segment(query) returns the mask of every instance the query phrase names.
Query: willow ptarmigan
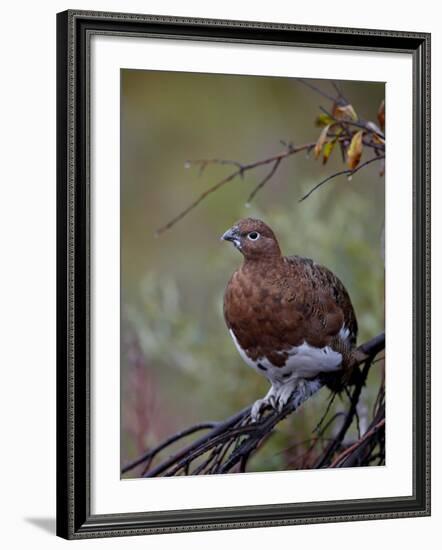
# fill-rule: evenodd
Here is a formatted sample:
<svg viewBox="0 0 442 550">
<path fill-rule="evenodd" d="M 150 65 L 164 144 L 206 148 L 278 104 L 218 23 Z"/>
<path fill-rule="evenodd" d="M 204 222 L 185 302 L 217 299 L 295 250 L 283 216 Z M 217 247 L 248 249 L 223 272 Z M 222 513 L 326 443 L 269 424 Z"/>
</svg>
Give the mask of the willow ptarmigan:
<svg viewBox="0 0 442 550">
<path fill-rule="evenodd" d="M 261 220 L 249 218 L 241 220 L 223 234 L 222 239 L 231 242 L 244 256 L 243 264 L 232 276 L 226 288 L 224 299 L 224 316 L 232 338 L 243 360 L 268 379 L 272 386 L 266 396 L 253 404 L 251 415 L 253 420 L 257 420 L 263 409 L 269 406 L 281 411 L 299 386 L 322 375 L 339 377 L 354 364 L 357 322 L 350 298 L 343 284 L 331 271 L 309 259 L 297 256 L 284 257 L 273 231 Z"/>
</svg>

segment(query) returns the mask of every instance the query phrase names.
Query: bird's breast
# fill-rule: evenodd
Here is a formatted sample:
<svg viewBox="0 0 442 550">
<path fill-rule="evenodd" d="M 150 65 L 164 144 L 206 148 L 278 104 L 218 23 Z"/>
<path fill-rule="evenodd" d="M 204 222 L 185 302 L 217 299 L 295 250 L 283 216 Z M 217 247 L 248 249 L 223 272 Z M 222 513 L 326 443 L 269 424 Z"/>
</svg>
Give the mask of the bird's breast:
<svg viewBox="0 0 442 550">
<path fill-rule="evenodd" d="M 322 372 L 337 370 L 342 362 L 342 353 L 332 345 L 333 339 L 324 323 L 320 310 L 322 306 L 319 298 L 314 305 L 314 299 L 310 292 L 297 283 L 296 278 L 278 277 L 271 273 L 250 273 L 239 270 L 232 277 L 225 292 L 224 309 L 225 319 L 234 342 L 241 356 L 246 363 L 272 380 L 282 381 L 286 377 L 298 376 L 304 378 L 311 378 Z M 333 333 L 337 333 L 343 324 L 338 319 L 339 325 Z M 327 319 L 330 324 L 331 315 Z"/>
<path fill-rule="evenodd" d="M 235 334 L 236 342 L 254 362 L 258 357 L 274 355 L 273 360 L 276 365 L 284 364 L 284 358 L 278 353 L 297 345 L 302 344 L 302 333 L 301 329 L 302 313 L 294 308 L 293 291 L 289 292 L 274 278 L 267 276 L 259 277 L 237 272 L 232 278 L 226 290 L 224 302 L 224 312 L 227 325 Z"/>
</svg>

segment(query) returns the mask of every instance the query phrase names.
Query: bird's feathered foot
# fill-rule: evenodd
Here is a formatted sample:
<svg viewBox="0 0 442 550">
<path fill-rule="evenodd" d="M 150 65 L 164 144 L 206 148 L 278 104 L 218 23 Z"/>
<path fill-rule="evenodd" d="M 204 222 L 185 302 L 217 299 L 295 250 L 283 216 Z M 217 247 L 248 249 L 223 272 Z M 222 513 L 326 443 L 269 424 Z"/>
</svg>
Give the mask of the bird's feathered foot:
<svg viewBox="0 0 442 550">
<path fill-rule="evenodd" d="M 257 422 L 266 408 L 272 408 L 280 413 L 292 398 L 294 409 L 298 408 L 301 404 L 320 389 L 324 385 L 324 381 L 319 378 L 310 380 L 304 380 L 294 379 L 280 385 L 272 385 L 269 391 L 264 398 L 256 400 L 251 409 L 251 416 L 252 422 Z"/>
<path fill-rule="evenodd" d="M 270 408 L 276 409 L 277 397 L 277 392 L 278 388 L 273 384 L 268 392 L 263 398 L 256 400 L 252 407 L 251 412 L 251 418 L 252 422 L 256 422 L 261 418 L 262 413 L 265 409 Z"/>
</svg>

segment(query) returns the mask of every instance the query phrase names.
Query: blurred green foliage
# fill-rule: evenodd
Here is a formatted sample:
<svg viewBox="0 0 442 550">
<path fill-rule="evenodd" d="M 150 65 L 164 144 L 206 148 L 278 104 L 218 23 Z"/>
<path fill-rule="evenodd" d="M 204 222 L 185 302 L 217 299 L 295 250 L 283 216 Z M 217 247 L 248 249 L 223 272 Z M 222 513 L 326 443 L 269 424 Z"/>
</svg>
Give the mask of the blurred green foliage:
<svg viewBox="0 0 442 550">
<path fill-rule="evenodd" d="M 244 201 L 266 171 L 252 171 L 216 192 L 169 231 L 157 238 L 154 231 L 190 203 L 199 193 L 232 171 L 228 166 L 209 166 L 200 176 L 197 167 L 186 168 L 186 160 L 218 158 L 248 162 L 269 156 L 281 150 L 280 139 L 299 144 L 317 140 L 318 131 L 313 122 L 326 101 L 294 79 L 124 70 L 121 74 L 121 218 L 122 352 L 121 360 L 122 404 L 121 458 L 123 462 L 174 432 L 196 421 L 223 419 L 265 394 L 269 383 L 242 363 L 225 326 L 222 314 L 222 296 L 229 277 L 242 260 L 238 252 L 218 237 L 240 217 L 250 216 L 262 218 L 275 230 L 285 254 L 306 255 L 334 270 L 345 284 L 354 304 L 360 328 L 360 342 L 384 330 L 384 268 L 381 251 L 381 236 L 384 220 L 384 182 L 375 163 L 357 173 L 350 182 L 344 177 L 329 182 L 301 204 L 299 198 L 325 176 L 344 167 L 337 148 L 326 166 L 302 154 L 287 158 L 248 209 Z M 328 395 L 325 389 L 295 415 L 279 425 L 278 431 L 250 463 L 249 470 L 270 470 L 295 467 L 290 447 L 310 437 L 325 408 Z M 341 82 L 342 88 L 361 118 L 374 120 L 385 91 L 383 83 Z M 376 396 L 381 374 L 373 366 L 360 408 L 369 410 Z M 136 371 L 128 342 L 138 338 L 144 360 Z M 343 409 L 345 397 L 335 400 L 331 413 Z M 327 80 L 314 83 L 333 93 Z M 135 423 L 136 414 L 146 420 Z M 147 370 L 149 376 L 134 376 Z"/>
</svg>

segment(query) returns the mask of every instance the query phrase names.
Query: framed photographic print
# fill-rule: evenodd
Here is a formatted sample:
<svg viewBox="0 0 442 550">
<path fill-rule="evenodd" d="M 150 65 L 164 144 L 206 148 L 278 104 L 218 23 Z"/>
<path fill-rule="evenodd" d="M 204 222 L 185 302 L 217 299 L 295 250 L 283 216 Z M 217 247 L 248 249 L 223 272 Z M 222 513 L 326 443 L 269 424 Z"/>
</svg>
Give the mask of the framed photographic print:
<svg viewBox="0 0 442 550">
<path fill-rule="evenodd" d="M 57 400 L 57 533 L 65 539 L 419 516 L 430 514 L 430 224 L 430 38 L 429 34 L 76 11 L 57 14 L 58 335 Z"/>
</svg>

